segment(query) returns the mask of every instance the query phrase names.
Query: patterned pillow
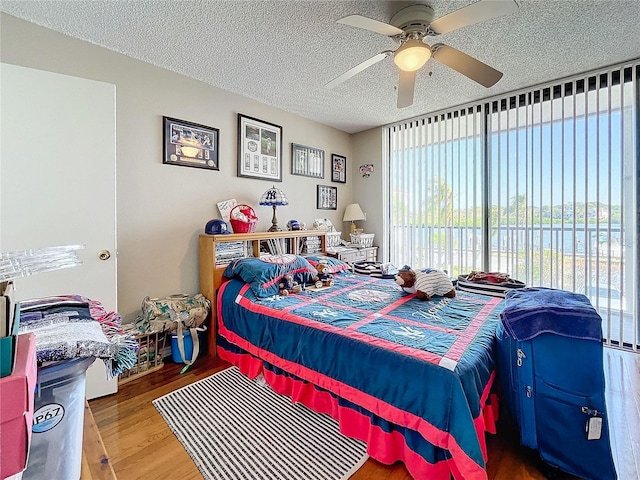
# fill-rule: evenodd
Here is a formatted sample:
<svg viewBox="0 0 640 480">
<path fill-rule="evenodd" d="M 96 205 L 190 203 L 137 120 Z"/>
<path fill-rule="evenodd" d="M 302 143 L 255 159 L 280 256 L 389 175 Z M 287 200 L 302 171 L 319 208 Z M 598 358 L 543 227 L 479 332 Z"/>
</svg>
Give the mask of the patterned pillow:
<svg viewBox="0 0 640 480">
<path fill-rule="evenodd" d="M 348 264 L 343 261 L 333 257 L 318 255 L 306 256 L 306 258 L 309 262 L 309 263 L 315 267 L 318 263 L 322 262 L 326 263 L 329 267 L 330 273 L 334 274 L 349 270 L 351 269 Z"/>
<path fill-rule="evenodd" d="M 317 272 L 313 266 L 303 257 L 296 255 L 286 254 L 284 255 L 269 255 L 258 258 L 245 258 L 234 261 L 227 266 L 223 275 L 228 278 L 238 277 L 247 283 L 258 298 L 263 298 L 279 294 L 279 286 L 285 275 L 290 274 L 294 276 L 294 280 L 300 283 L 310 283 Z"/>
</svg>

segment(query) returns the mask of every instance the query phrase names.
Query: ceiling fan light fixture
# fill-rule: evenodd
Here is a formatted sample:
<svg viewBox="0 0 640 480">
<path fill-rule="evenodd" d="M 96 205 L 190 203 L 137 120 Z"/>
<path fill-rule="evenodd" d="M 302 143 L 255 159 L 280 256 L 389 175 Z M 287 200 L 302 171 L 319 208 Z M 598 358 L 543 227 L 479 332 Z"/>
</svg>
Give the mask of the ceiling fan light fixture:
<svg viewBox="0 0 640 480">
<path fill-rule="evenodd" d="M 402 46 L 395 51 L 394 56 L 394 62 L 401 70 L 410 72 L 418 70 L 424 66 L 431 56 L 431 51 L 428 45 L 417 39 L 409 39 Z"/>
</svg>

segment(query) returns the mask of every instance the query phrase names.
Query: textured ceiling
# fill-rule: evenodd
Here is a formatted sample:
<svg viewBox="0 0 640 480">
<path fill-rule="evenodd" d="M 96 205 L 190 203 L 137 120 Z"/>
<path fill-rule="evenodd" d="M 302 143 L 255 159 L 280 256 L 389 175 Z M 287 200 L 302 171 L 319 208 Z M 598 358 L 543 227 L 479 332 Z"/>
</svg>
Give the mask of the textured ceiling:
<svg viewBox="0 0 640 480">
<path fill-rule="evenodd" d="M 432 60 L 418 73 L 414 105 L 403 109 L 397 109 L 395 87 L 399 73 L 391 58 L 385 59 L 332 90 L 325 89 L 323 85 L 348 69 L 382 51 L 396 48 L 396 43 L 388 37 L 336 23 L 337 19 L 357 13 L 386 23 L 401 7 L 424 2 L 434 9 L 436 18 L 474 2 L 445 0 L 403 1 L 316 1 L 258 0 L 252 1 L 160 0 L 46 0 L 0 0 L 0 11 L 126 55 L 176 72 L 351 133 L 511 91 L 640 57 L 640 0 L 517 0 L 520 9 L 515 13 L 438 36 L 427 43 L 445 43 L 473 56 L 504 73 L 504 77 L 492 88 L 486 89 L 447 67 Z"/>
</svg>

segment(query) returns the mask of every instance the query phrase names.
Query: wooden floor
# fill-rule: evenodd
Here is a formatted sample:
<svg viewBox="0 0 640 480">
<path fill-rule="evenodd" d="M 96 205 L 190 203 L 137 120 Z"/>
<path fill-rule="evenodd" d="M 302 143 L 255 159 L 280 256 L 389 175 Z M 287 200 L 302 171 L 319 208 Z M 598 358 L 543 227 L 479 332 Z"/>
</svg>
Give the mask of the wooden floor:
<svg viewBox="0 0 640 480">
<path fill-rule="evenodd" d="M 116 395 L 90 401 L 90 409 L 108 454 L 108 460 L 97 454 L 83 462 L 83 480 L 113 478 L 105 474 L 105 464 L 109 463 L 119 480 L 151 479 L 156 480 L 167 479 L 176 480 L 203 479 L 197 468 L 151 403 L 156 398 L 229 366 L 221 360 L 207 357 L 201 359 L 184 374 L 178 373 L 182 365 L 168 363 L 160 370 L 122 386 Z M 640 478 L 640 356 L 605 348 L 605 373 L 607 380 L 607 403 L 615 462 L 620 480 L 636 480 Z M 487 436 L 489 457 L 487 469 L 489 480 L 505 480 L 546 479 L 567 480 L 575 477 L 551 471 L 538 458 L 536 453 L 518 446 L 517 432 L 502 419 L 498 426 L 498 435 Z M 356 480 L 410 480 L 411 478 L 402 464 L 387 466 L 370 459 L 351 479 Z M 99 472 L 99 476 L 91 475 L 90 471 Z"/>
</svg>

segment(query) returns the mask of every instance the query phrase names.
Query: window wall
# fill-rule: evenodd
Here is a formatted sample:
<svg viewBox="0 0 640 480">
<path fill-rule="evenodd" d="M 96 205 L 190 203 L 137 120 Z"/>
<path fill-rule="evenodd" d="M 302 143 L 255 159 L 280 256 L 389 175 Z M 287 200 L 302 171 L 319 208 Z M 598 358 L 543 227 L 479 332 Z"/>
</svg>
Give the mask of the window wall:
<svg viewBox="0 0 640 480">
<path fill-rule="evenodd" d="M 505 272 L 531 286 L 541 286 L 580 292 L 588 296 L 603 318 L 603 332 L 610 345 L 637 349 L 638 341 L 638 187 L 638 82 L 640 67 L 636 64 L 625 65 L 451 111 L 388 127 L 389 157 L 389 205 L 390 257 L 395 264 L 446 269 L 453 277 L 477 270 Z"/>
</svg>

